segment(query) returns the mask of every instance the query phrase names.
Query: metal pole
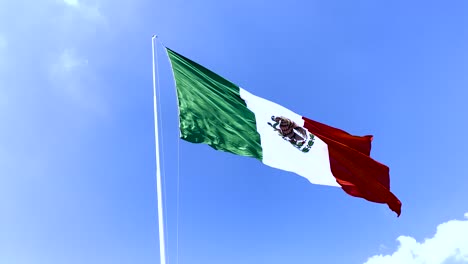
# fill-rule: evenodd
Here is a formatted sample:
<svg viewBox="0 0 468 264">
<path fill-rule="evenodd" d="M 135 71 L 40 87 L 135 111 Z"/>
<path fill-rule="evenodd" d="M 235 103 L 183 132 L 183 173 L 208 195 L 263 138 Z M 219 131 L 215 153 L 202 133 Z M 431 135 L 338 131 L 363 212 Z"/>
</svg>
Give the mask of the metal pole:
<svg viewBox="0 0 468 264">
<path fill-rule="evenodd" d="M 164 229 L 163 206 L 162 198 L 161 177 L 160 165 L 159 144 L 158 121 L 157 107 L 156 88 L 156 65 L 155 61 L 156 59 L 155 40 L 157 37 L 155 34 L 152 38 L 152 54 L 153 76 L 153 95 L 154 117 L 155 140 L 156 158 L 156 180 L 157 194 L 158 216 L 159 235 L 160 255 L 160 264 L 166 264 L 165 245 Z"/>
</svg>

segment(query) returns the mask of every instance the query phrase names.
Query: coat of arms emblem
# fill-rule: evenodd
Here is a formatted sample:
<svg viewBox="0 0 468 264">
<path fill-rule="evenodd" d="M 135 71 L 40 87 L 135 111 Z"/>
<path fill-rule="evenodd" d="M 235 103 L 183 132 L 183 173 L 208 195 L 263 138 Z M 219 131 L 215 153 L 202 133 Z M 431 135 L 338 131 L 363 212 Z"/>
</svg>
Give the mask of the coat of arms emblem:
<svg viewBox="0 0 468 264">
<path fill-rule="evenodd" d="M 315 136 L 306 129 L 298 125 L 293 121 L 285 117 L 281 116 L 280 117 L 272 116 L 271 119 L 274 123 L 268 123 L 283 139 L 289 142 L 296 148 L 305 153 L 306 153 L 311 149 L 313 145 L 315 140 Z"/>
</svg>

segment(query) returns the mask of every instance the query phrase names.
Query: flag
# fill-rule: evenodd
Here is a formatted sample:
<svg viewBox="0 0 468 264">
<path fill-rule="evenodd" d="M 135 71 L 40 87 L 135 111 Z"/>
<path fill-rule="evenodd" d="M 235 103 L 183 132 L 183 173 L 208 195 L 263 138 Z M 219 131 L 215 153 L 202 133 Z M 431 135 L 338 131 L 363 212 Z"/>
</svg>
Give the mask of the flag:
<svg viewBox="0 0 468 264">
<path fill-rule="evenodd" d="M 279 169 L 295 173 L 316 184 L 340 187 L 351 196 L 360 197 L 373 202 L 385 203 L 399 216 L 401 212 L 401 201 L 390 191 L 389 168 L 370 157 L 372 136 L 354 136 L 344 131 L 318 122 L 300 115 L 278 104 L 252 94 L 208 69 L 166 47 L 175 79 L 178 101 L 180 135 L 182 139 L 194 143 L 204 143 L 215 149 L 239 155 L 256 158 L 266 165 Z"/>
</svg>

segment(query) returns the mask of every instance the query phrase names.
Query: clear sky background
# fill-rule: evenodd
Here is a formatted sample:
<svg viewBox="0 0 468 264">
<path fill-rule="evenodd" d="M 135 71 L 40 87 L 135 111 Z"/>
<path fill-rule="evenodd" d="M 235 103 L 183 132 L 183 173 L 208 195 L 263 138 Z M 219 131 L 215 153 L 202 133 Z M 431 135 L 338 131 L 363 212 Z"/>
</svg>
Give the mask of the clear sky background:
<svg viewBox="0 0 468 264">
<path fill-rule="evenodd" d="M 423 263 L 468 263 L 468 154 L 468 103 L 468 2 L 463 0 L 445 1 L 344 1 L 174 0 L 168 1 L 112 0 L 0 0 L 0 264 L 159 263 L 155 177 L 151 53 L 151 36 L 157 33 L 165 45 L 209 68 L 255 94 L 278 103 L 300 114 L 359 135 L 374 134 L 372 157 L 391 167 L 391 189 L 404 203 L 400 219 L 384 205 L 348 196 L 341 189 L 309 184 L 303 177 L 264 166 L 257 160 L 215 151 L 207 146 L 178 141 L 177 114 L 174 86 L 168 62 L 161 45 L 158 49 L 159 59 L 169 263 L 204 264 L 354 263 L 358 264 Z M 177 188 L 180 192 L 177 226 Z"/>
</svg>

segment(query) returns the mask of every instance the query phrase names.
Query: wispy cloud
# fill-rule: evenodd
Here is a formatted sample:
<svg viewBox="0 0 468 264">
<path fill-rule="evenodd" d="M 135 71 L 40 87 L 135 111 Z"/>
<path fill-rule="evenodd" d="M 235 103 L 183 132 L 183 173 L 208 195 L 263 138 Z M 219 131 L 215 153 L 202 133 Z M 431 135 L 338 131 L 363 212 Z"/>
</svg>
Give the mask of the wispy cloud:
<svg viewBox="0 0 468 264">
<path fill-rule="evenodd" d="M 453 220 L 440 224 L 437 228 L 435 235 L 431 238 L 425 239 L 422 243 L 418 242 L 413 238 L 409 236 L 401 236 L 397 239 L 400 244 L 399 248 L 391 255 L 377 255 L 369 258 L 365 264 L 442 264 L 449 260 L 454 260 L 458 263 L 468 263 L 468 213 L 465 213 L 465 220 Z"/>
<path fill-rule="evenodd" d="M 71 6 L 76 7 L 80 6 L 79 5 L 79 1 L 77 0 L 64 0 L 64 3 Z"/>
<path fill-rule="evenodd" d="M 66 49 L 61 53 L 61 54 L 57 63 L 57 69 L 55 70 L 58 70 L 64 73 L 70 73 L 77 69 L 77 68 L 84 67 L 89 63 L 86 59 L 79 58 L 74 50 Z"/>
<path fill-rule="evenodd" d="M 6 39 L 1 33 L 0 36 L 0 87 L 4 86 L 3 79 L 4 79 L 6 64 L 6 58 L 7 48 L 8 44 Z M 5 93 L 0 88 L 0 108 L 6 104 L 7 100 Z"/>
<path fill-rule="evenodd" d="M 64 4 L 72 8 L 77 12 L 78 12 L 82 19 L 83 18 L 92 21 L 98 22 L 100 23 L 104 23 L 105 19 L 100 10 L 99 6 L 99 2 L 97 2 L 97 1 L 92 4 L 84 3 L 78 0 L 63 0 Z"/>
<path fill-rule="evenodd" d="M 76 99 L 82 96 L 81 94 L 79 82 L 88 65 L 88 61 L 78 55 L 75 50 L 71 49 L 65 49 L 57 56 L 56 60 L 52 64 L 50 68 L 50 74 L 52 81 L 57 83 L 60 87 L 62 91 L 63 90 Z"/>
<path fill-rule="evenodd" d="M 8 43 L 5 37 L 0 32 L 0 71 L 2 70 L 2 66 L 4 66 L 6 60 L 6 56 Z M 2 73 L 1 71 L 0 74 Z"/>
<path fill-rule="evenodd" d="M 75 49 L 71 49 L 67 48 L 57 55 L 55 62 L 51 66 L 49 72 L 51 81 L 54 85 L 57 91 L 70 100 L 82 107 L 100 112 L 104 111 L 104 103 L 98 95 L 97 86 L 98 88 L 98 78 L 86 58 L 78 53 Z"/>
<path fill-rule="evenodd" d="M 13 102 L 13 97 L 20 96 L 19 90 L 24 94 L 29 94 L 33 90 L 41 90 L 40 94 L 52 99 L 60 97 L 61 102 L 70 103 L 70 110 L 77 110 L 81 107 L 105 111 L 107 99 L 102 95 L 107 88 L 107 76 L 103 75 L 102 66 L 116 59 L 103 52 L 103 43 L 108 43 L 109 39 L 119 34 L 121 30 L 133 26 L 135 20 L 139 19 L 138 12 L 141 1 L 125 1 L 116 5 L 112 0 L 54 0 L 32 1 L 25 0 L 11 1 L 0 1 L 0 10 L 10 10 L 1 13 L 0 18 L 0 87 L 8 87 L 0 90 L 0 106 L 5 106 L 5 102 Z M 17 76 L 27 76 L 30 78 L 17 78 Z"/>
<path fill-rule="evenodd" d="M 6 50 L 7 44 L 7 42 L 5 38 L 1 33 L 0 36 L 0 52 L 2 52 L 5 48 Z"/>
</svg>

